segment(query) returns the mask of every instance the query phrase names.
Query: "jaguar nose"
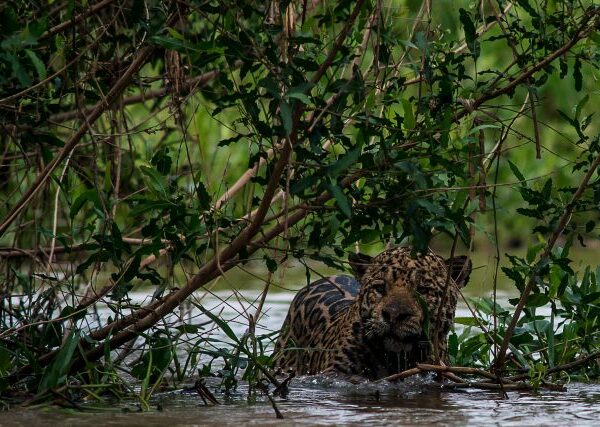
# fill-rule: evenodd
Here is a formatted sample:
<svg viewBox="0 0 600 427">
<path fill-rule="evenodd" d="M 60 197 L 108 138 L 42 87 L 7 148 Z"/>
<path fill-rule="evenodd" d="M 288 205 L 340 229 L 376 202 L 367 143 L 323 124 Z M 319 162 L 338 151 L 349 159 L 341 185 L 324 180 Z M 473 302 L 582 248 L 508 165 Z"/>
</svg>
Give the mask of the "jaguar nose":
<svg viewBox="0 0 600 427">
<path fill-rule="evenodd" d="M 382 310 L 382 316 L 385 321 L 389 323 L 400 323 L 404 322 L 408 320 L 412 317 L 412 313 L 404 307 L 396 305 L 386 305 Z"/>
</svg>

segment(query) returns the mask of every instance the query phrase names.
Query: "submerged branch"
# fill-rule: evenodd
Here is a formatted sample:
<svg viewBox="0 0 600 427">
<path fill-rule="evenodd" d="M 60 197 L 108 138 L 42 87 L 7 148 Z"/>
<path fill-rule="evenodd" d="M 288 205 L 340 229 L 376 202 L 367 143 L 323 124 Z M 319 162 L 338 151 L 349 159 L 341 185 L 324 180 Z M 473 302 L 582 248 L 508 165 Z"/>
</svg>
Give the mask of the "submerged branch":
<svg viewBox="0 0 600 427">
<path fill-rule="evenodd" d="M 377 381 L 377 383 L 388 382 L 396 382 L 407 378 L 416 375 L 429 372 L 435 372 L 452 381 L 451 383 L 444 382 L 439 386 L 444 389 L 473 388 L 487 390 L 507 391 L 520 390 L 534 390 L 538 388 L 544 388 L 556 391 L 566 391 L 564 386 L 543 381 L 537 384 L 521 381 L 527 378 L 514 377 L 508 378 L 500 378 L 490 372 L 475 368 L 469 367 L 458 367 L 441 365 L 421 364 L 417 364 L 417 366 L 402 372 L 384 378 Z M 471 381 L 461 378 L 457 374 L 476 376 L 487 378 L 485 381 Z"/>
</svg>

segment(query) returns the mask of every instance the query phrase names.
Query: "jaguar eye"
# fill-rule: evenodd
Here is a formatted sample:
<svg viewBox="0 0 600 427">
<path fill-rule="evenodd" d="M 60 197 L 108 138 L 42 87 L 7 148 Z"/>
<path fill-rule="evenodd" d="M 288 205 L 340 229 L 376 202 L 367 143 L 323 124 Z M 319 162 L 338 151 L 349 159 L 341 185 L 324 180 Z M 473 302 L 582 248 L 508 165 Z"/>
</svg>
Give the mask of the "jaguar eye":
<svg viewBox="0 0 600 427">
<path fill-rule="evenodd" d="M 373 289 L 378 293 L 382 296 L 385 292 L 385 282 L 381 281 L 378 281 L 373 283 Z"/>
</svg>

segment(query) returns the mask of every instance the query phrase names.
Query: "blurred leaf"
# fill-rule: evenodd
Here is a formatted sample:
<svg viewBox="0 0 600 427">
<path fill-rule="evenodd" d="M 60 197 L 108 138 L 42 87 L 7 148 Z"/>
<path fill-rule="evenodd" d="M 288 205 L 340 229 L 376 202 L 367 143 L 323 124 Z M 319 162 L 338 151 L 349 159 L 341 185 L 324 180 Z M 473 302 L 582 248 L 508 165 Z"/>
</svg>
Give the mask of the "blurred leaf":
<svg viewBox="0 0 600 427">
<path fill-rule="evenodd" d="M 405 128 L 408 129 L 414 129 L 416 125 L 415 120 L 415 116 L 414 116 L 412 103 L 408 100 L 403 98 L 402 103 L 404 111 L 404 119 L 403 123 Z"/>
<path fill-rule="evenodd" d="M 41 81 L 45 79 L 46 79 L 47 74 L 46 72 L 46 68 L 45 64 L 41 61 L 35 52 L 29 49 L 26 49 L 25 52 L 30 59 L 35 68 L 38 75 L 39 80 Z"/>
<path fill-rule="evenodd" d="M 544 306 L 550 302 L 550 300 L 548 296 L 544 294 L 531 294 L 527 299 L 527 301 L 525 306 L 531 308 L 536 307 L 540 307 Z"/>
<path fill-rule="evenodd" d="M 66 382 L 68 373 L 71 365 L 74 353 L 79 341 L 79 331 L 74 330 L 65 341 L 52 362 L 45 370 L 38 387 L 38 393 L 40 393 L 53 389 Z"/>
<path fill-rule="evenodd" d="M 346 217 L 351 218 L 352 214 L 350 203 L 348 199 L 339 186 L 333 183 L 329 183 L 327 187 L 334 197 L 338 206 L 342 212 Z"/>
<path fill-rule="evenodd" d="M 145 166 L 141 166 L 140 169 L 146 178 L 145 180 L 146 184 L 150 190 L 154 195 L 166 200 L 169 199 L 166 181 L 155 169 Z"/>
<path fill-rule="evenodd" d="M 350 167 L 356 163 L 359 157 L 361 152 L 361 148 L 357 147 L 341 156 L 337 159 L 335 163 L 327 167 L 327 173 L 330 177 L 335 178 L 345 171 Z"/>
<path fill-rule="evenodd" d="M 89 189 L 91 190 L 86 190 L 79 194 L 72 204 L 70 208 L 70 218 L 73 219 L 82 208 L 86 202 L 91 202 L 95 206 L 101 211 L 101 205 L 98 193 L 95 189 Z"/>
<path fill-rule="evenodd" d="M 291 134 L 293 126 L 292 110 L 289 104 L 282 100 L 280 103 L 280 115 L 285 132 L 288 136 Z"/>
<path fill-rule="evenodd" d="M 473 56 L 476 61 L 480 53 L 479 44 L 477 40 L 477 34 L 475 26 L 473 22 L 469 13 L 465 9 L 461 8 L 459 10 L 460 20 L 463 26 L 465 34 L 465 38 L 467 45 Z"/>
<path fill-rule="evenodd" d="M 513 173 L 522 184 L 525 180 L 525 178 L 519 170 L 516 165 L 509 160 L 508 159 L 508 163 L 510 168 Z"/>
<path fill-rule="evenodd" d="M 456 317 L 454 321 L 454 322 L 462 325 L 471 326 L 479 326 L 479 324 L 480 324 L 476 318 L 470 317 Z"/>
<path fill-rule="evenodd" d="M 197 307 L 218 326 L 230 339 L 239 344 L 239 340 L 233 331 L 225 321 L 204 308 L 201 304 L 193 304 Z"/>
<path fill-rule="evenodd" d="M 155 166 L 158 172 L 163 175 L 168 175 L 171 168 L 172 160 L 168 153 L 169 153 L 169 149 L 166 147 L 162 147 L 159 151 L 155 153 L 151 160 L 151 164 Z"/>
<path fill-rule="evenodd" d="M 573 70 L 573 75 L 575 82 L 575 91 L 580 92 L 583 86 L 583 76 L 581 72 L 581 62 L 579 58 L 576 58 Z"/>
</svg>

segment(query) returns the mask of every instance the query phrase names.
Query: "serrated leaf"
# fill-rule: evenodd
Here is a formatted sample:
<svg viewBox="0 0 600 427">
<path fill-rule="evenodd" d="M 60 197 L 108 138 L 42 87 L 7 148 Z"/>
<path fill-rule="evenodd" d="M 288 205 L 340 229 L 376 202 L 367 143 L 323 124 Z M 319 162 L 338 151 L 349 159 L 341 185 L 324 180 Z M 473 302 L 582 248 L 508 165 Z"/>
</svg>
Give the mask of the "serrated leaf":
<svg viewBox="0 0 600 427">
<path fill-rule="evenodd" d="M 465 39 L 467 46 L 476 60 L 479 55 L 479 44 L 477 41 L 477 35 L 475 26 L 473 22 L 469 13 L 465 9 L 461 8 L 459 10 L 460 20 L 463 26 L 465 34 Z"/>
<path fill-rule="evenodd" d="M 509 160 L 508 159 L 509 166 L 514 175 L 515 175 L 520 182 L 524 182 L 525 180 L 525 178 L 519 170 L 516 165 Z"/>
</svg>

